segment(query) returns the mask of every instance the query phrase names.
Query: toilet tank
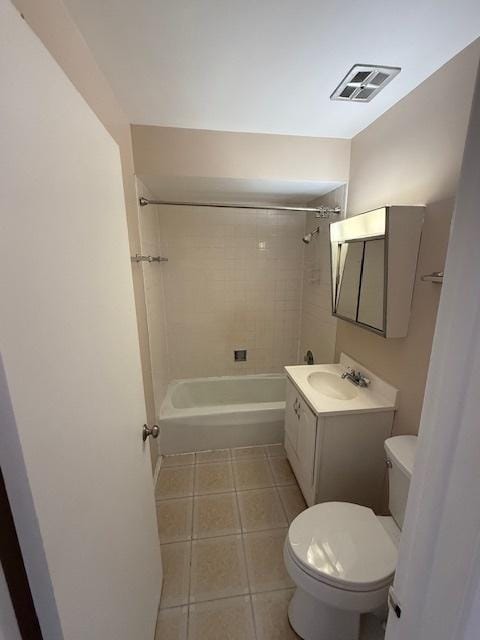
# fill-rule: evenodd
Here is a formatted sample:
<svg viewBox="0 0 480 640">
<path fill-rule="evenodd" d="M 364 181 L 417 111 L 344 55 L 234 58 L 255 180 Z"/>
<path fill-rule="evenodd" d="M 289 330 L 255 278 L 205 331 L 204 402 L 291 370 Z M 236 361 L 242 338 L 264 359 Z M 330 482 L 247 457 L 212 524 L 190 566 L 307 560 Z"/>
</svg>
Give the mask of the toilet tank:
<svg viewBox="0 0 480 640">
<path fill-rule="evenodd" d="M 387 459 L 389 482 L 389 510 L 400 530 L 403 525 L 408 494 L 414 462 L 417 440 L 417 436 L 398 436 L 387 439 L 384 443 Z"/>
</svg>

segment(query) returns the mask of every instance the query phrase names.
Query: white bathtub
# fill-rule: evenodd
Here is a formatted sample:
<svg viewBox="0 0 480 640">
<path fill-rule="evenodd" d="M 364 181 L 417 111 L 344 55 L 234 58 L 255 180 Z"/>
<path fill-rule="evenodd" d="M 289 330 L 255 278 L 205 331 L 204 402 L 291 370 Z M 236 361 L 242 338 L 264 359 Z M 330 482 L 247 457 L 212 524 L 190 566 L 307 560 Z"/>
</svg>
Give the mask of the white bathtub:
<svg viewBox="0 0 480 640">
<path fill-rule="evenodd" d="M 286 379 L 284 375 L 267 374 L 229 377 L 203 378 L 174 381 L 169 385 L 165 399 L 161 407 L 159 419 L 160 431 L 160 449 L 163 454 L 197 451 L 213 449 L 278 443 L 283 441 Z"/>
</svg>

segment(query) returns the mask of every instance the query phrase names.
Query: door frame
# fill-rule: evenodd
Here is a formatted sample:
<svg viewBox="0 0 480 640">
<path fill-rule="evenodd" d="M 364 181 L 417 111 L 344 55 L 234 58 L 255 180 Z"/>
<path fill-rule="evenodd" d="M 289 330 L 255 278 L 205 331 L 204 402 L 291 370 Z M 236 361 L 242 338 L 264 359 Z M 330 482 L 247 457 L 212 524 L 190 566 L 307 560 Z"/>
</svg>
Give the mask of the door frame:
<svg viewBox="0 0 480 640">
<path fill-rule="evenodd" d="M 63 640 L 64 636 L 62 630 L 45 553 L 25 465 L 1 354 L 0 351 L 0 463 L 24 566 L 28 577 L 28 582 L 41 628 L 50 640 Z"/>
<path fill-rule="evenodd" d="M 400 618 L 390 609 L 385 640 L 457 640 L 478 637 L 480 621 L 480 359 L 480 79 L 478 73 L 451 231 L 443 285 L 422 413 L 416 459 L 400 546 L 398 563 L 393 588 L 401 609 Z"/>
<path fill-rule="evenodd" d="M 10 596 L 21 637 L 26 640 L 39 640 L 43 639 L 30 588 L 11 509 L 1 468 L 0 469 L 0 520 L 2 524 L 0 528 L 0 560 Z"/>
</svg>

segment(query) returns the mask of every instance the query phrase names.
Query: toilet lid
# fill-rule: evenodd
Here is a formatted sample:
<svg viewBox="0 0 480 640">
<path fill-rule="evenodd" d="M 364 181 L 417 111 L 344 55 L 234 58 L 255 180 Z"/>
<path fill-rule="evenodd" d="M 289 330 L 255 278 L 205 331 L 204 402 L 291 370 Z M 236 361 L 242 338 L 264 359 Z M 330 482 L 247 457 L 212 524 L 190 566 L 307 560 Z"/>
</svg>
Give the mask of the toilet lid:
<svg viewBox="0 0 480 640">
<path fill-rule="evenodd" d="M 329 502 L 310 507 L 295 518 L 289 528 L 288 541 L 295 560 L 312 576 L 335 587 L 358 591 L 370 591 L 387 584 L 393 576 L 397 560 L 397 548 L 371 509 L 356 504 L 337 502 Z"/>
</svg>

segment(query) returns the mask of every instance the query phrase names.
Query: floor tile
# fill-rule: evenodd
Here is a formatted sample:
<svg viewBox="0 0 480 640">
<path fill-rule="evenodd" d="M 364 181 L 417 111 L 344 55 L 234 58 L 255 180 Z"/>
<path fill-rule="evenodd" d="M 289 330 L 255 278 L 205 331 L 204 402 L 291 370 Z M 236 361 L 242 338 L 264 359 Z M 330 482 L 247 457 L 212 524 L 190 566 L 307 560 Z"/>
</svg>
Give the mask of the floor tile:
<svg viewBox="0 0 480 640">
<path fill-rule="evenodd" d="M 275 489 L 271 488 L 248 491 L 238 493 L 238 497 L 242 527 L 243 531 L 252 531 L 286 527 L 287 523 L 279 498 Z"/>
<path fill-rule="evenodd" d="M 170 498 L 185 497 L 193 494 L 194 465 L 183 467 L 161 468 L 157 482 L 155 494 L 157 500 L 161 499 Z"/>
<path fill-rule="evenodd" d="M 190 592 L 190 602 L 196 602 L 244 594 L 248 593 L 248 584 L 241 536 L 226 536 L 222 537 L 194 541 L 192 547 L 192 558 Z"/>
<path fill-rule="evenodd" d="M 286 458 L 276 457 L 278 458 L 272 458 L 269 460 L 270 464 L 273 474 L 276 485 L 292 485 L 296 484 L 296 479 L 291 468 L 290 464 Z"/>
<path fill-rule="evenodd" d="M 249 596 L 230 598 L 190 605 L 189 631 L 188 640 L 255 640 L 253 619 Z"/>
<path fill-rule="evenodd" d="M 208 495 L 195 497 L 194 512 L 193 537 L 198 538 L 212 537 L 230 534 L 237 534 L 241 532 L 241 527 L 235 492 L 230 493 Z"/>
<path fill-rule="evenodd" d="M 155 638 L 154 640 L 187 640 L 187 625 L 188 607 L 184 606 L 170 609 L 165 609 L 160 611 L 158 617 Z"/>
<path fill-rule="evenodd" d="M 230 462 L 217 462 L 213 463 L 199 464 L 195 466 L 195 494 L 199 495 L 224 492 L 233 491 L 234 487 L 232 469 Z"/>
<path fill-rule="evenodd" d="M 294 518 L 307 508 L 306 503 L 299 487 L 296 485 L 284 486 L 278 487 L 278 492 L 289 522 L 292 522 Z"/>
<path fill-rule="evenodd" d="M 266 446 L 266 450 L 268 458 L 269 457 L 286 457 L 286 452 L 283 444 L 279 442 L 279 444 L 270 445 Z"/>
<path fill-rule="evenodd" d="M 236 490 L 246 490 L 273 486 L 274 483 L 272 474 L 270 470 L 269 464 L 266 459 L 254 459 L 250 460 L 239 460 L 232 463 L 235 481 Z"/>
<path fill-rule="evenodd" d="M 191 542 L 182 542 L 163 545 L 161 547 L 162 560 L 164 581 L 161 602 L 161 609 L 165 608 L 187 604 L 188 598 Z"/>
<path fill-rule="evenodd" d="M 192 526 L 193 498 L 182 498 L 178 499 L 171 499 L 158 502 L 156 506 L 157 510 L 158 529 L 161 543 L 175 542 L 188 540 L 191 538 Z"/>
<path fill-rule="evenodd" d="M 231 459 L 231 453 L 229 449 L 218 449 L 220 450 L 202 451 L 196 453 L 196 463 L 212 462 L 223 461 Z"/>
<path fill-rule="evenodd" d="M 232 459 L 237 460 L 242 460 L 258 458 L 265 458 L 266 454 L 266 450 L 264 446 L 256 446 L 254 447 L 245 447 L 232 449 Z"/>
<path fill-rule="evenodd" d="M 194 464 L 195 460 L 195 453 L 185 453 L 183 454 L 177 454 L 167 455 L 163 457 L 161 464 L 163 468 L 167 467 L 178 466 L 186 466 Z"/>
<path fill-rule="evenodd" d="M 252 597 L 257 635 L 257 640 L 297 640 L 299 637 L 290 626 L 288 619 L 288 605 L 293 594 L 293 590 L 285 590 L 259 594 L 257 594 Z"/>
<path fill-rule="evenodd" d="M 283 548 L 288 529 L 277 529 L 268 531 L 246 534 L 244 540 L 250 589 L 252 593 L 276 590 L 295 586 L 286 572 L 283 556 Z"/>
</svg>

